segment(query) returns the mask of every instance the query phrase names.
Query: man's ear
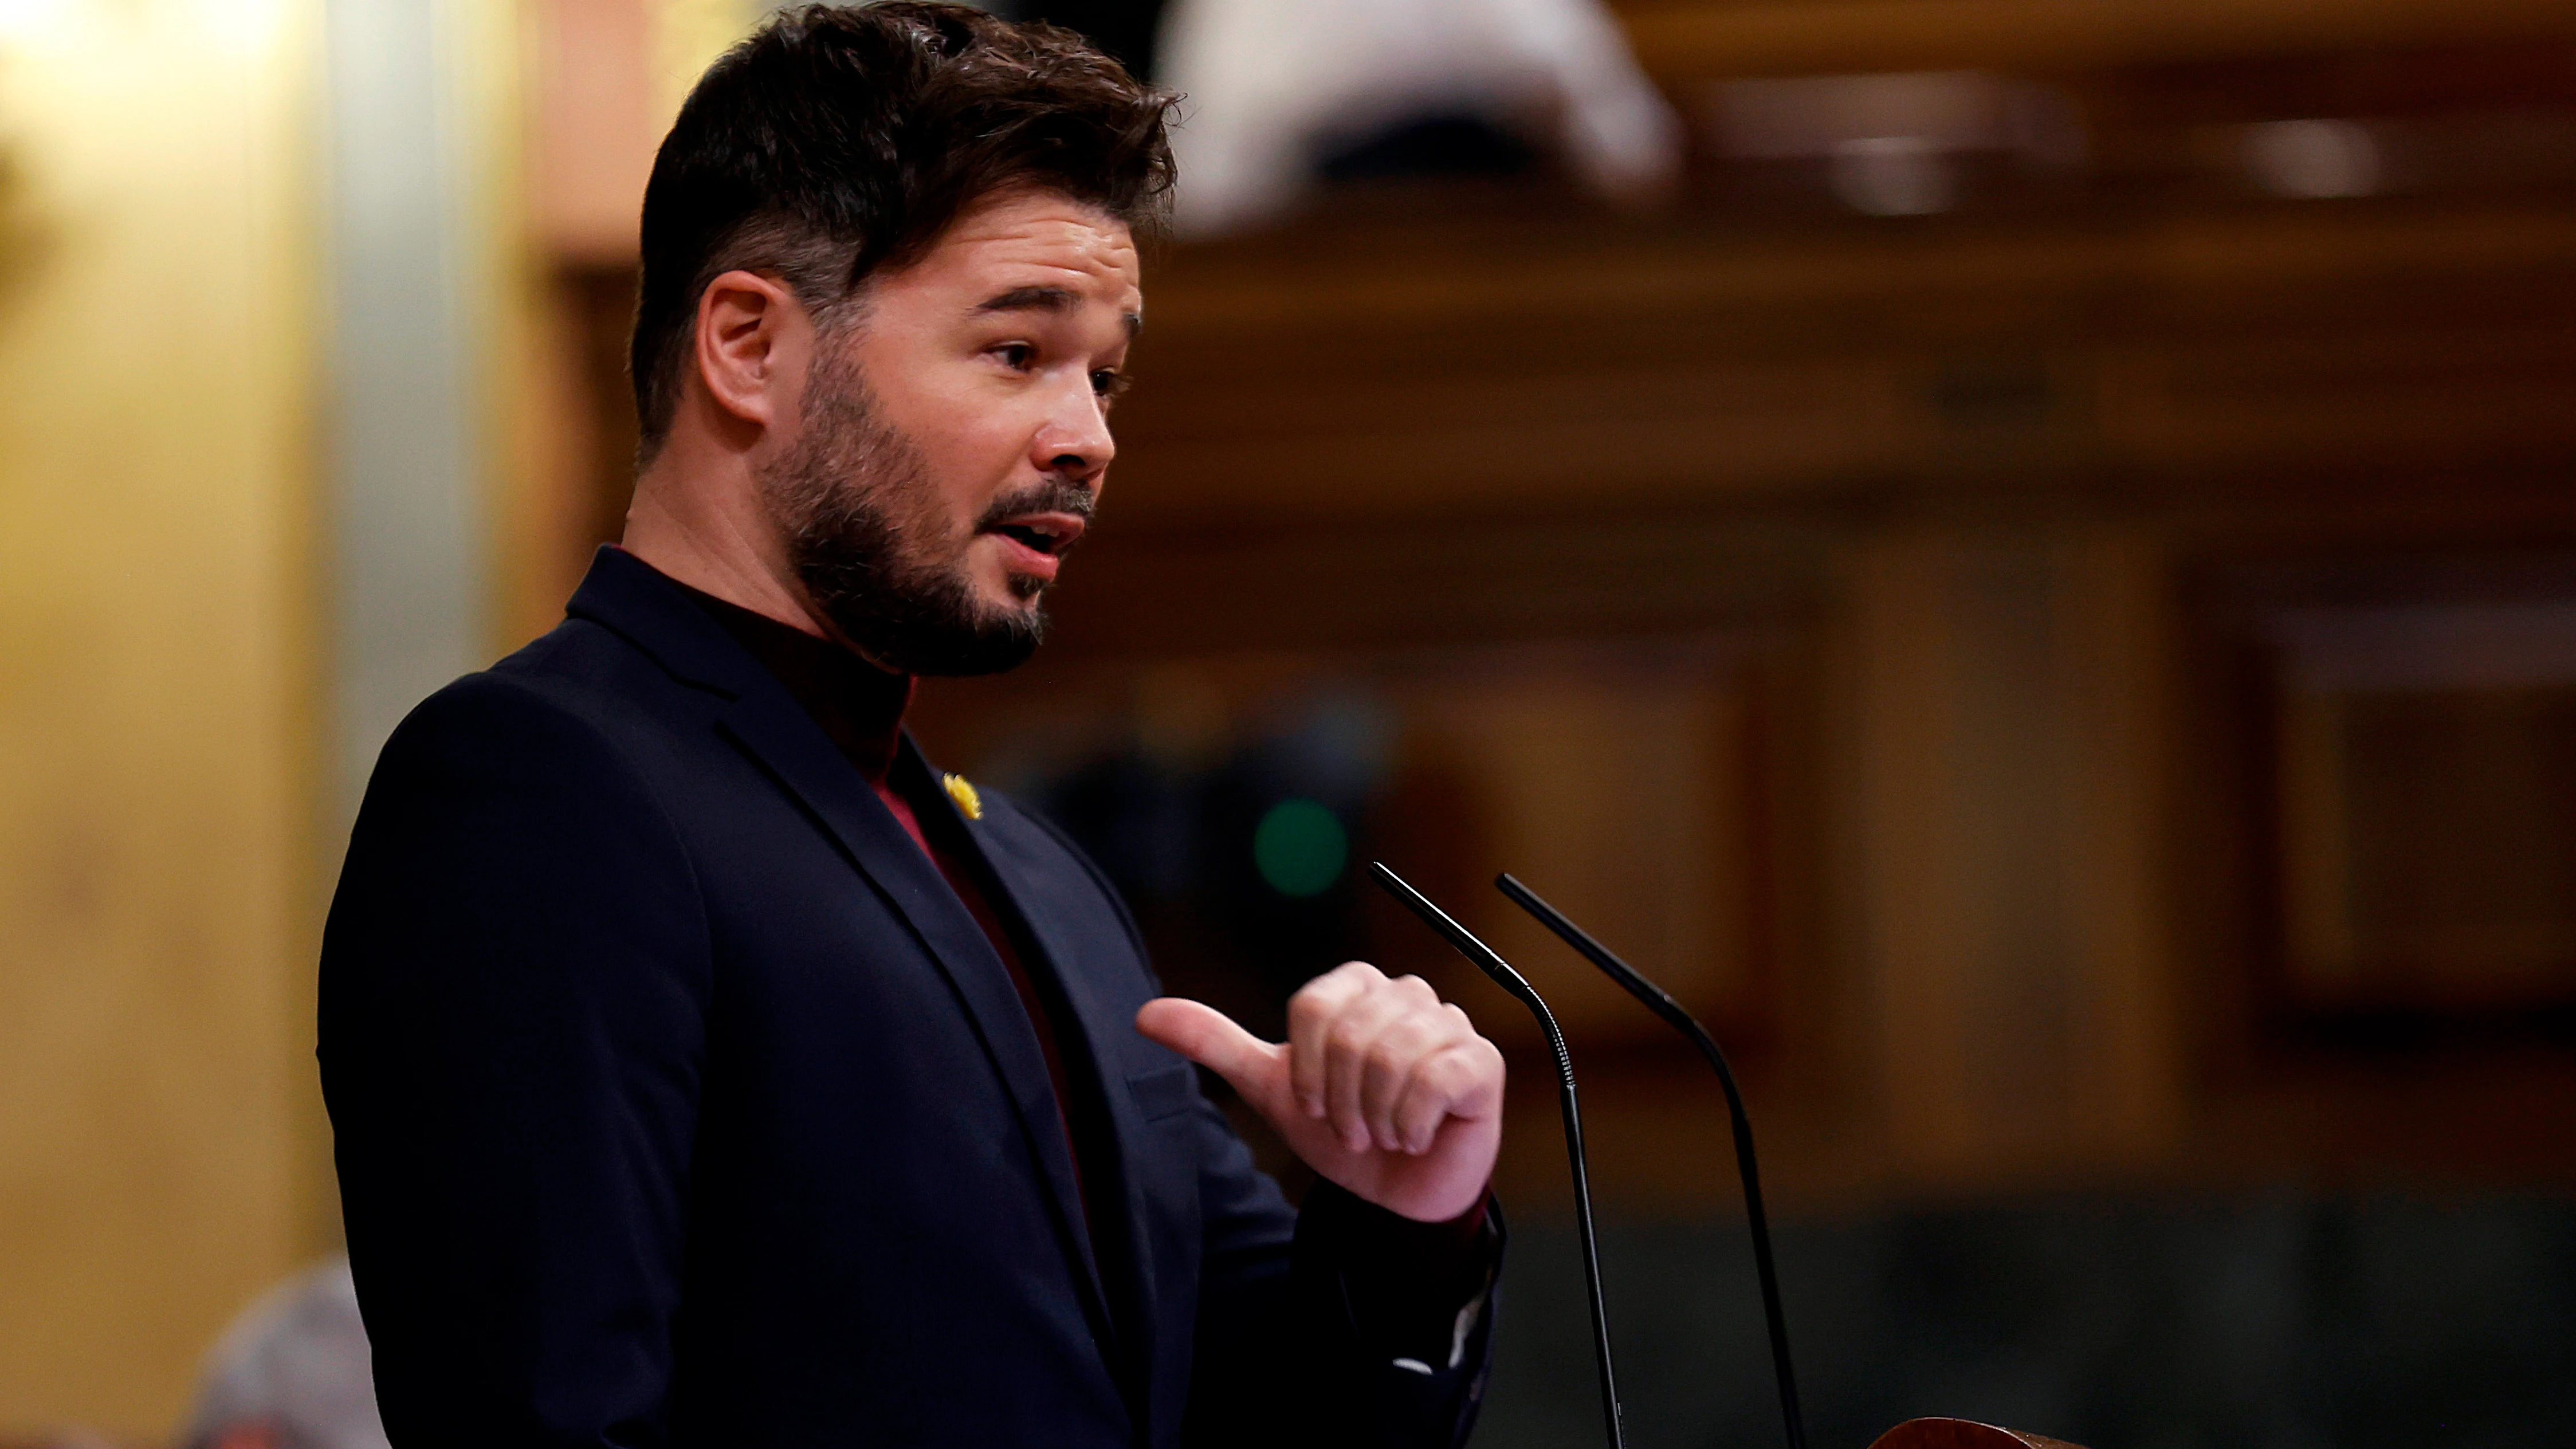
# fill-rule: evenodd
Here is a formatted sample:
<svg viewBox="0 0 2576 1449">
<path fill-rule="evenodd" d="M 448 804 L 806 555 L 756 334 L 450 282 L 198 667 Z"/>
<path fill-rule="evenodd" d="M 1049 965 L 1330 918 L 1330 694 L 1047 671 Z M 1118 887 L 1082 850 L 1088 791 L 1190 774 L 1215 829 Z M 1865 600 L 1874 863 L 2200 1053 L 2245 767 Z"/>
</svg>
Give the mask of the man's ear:
<svg viewBox="0 0 2576 1449">
<path fill-rule="evenodd" d="M 810 320 L 795 295 L 778 281 L 738 269 L 723 273 L 710 282 L 700 296 L 694 335 L 694 362 L 701 382 L 718 411 L 763 428 L 793 414 L 813 341 Z"/>
</svg>

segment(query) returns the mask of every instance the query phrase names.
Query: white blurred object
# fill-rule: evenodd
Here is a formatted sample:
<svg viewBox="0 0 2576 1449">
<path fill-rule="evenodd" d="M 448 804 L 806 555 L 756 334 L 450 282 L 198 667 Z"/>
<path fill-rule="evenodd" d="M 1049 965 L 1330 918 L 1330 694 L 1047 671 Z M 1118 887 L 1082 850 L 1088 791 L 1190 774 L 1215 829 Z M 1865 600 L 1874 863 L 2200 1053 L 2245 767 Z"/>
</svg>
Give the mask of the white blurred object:
<svg viewBox="0 0 2576 1449">
<path fill-rule="evenodd" d="M 346 1259 L 328 1260 L 272 1289 L 237 1317 L 211 1351 L 184 1445 L 200 1449 L 246 1427 L 265 1427 L 284 1449 L 390 1449 L 375 1402 L 370 1350 Z"/>
<path fill-rule="evenodd" d="M 1173 140 L 1180 168 L 1177 224 L 1193 235 L 1231 229 L 1278 213 L 1312 182 L 1317 155 L 1410 120 L 1441 114 L 1479 116 L 1527 134 L 1533 119 L 1555 133 L 1547 137 L 1599 191 L 1624 200 L 1649 197 L 1670 184 L 1681 166 L 1681 128 L 1671 109 L 1638 68 L 1617 25 L 1595 0 L 1174 0 L 1158 33 L 1156 79 L 1189 97 Z"/>
<path fill-rule="evenodd" d="M 1980 152 L 2007 154 L 2036 169 L 2061 170 L 2081 165 L 2087 149 L 2082 124 L 2070 100 L 2050 87 L 1982 72 L 1956 71 L 1823 76 L 1719 82 L 1714 94 L 1719 150 L 1733 158 L 1762 161 L 1825 160 L 1830 188 L 1848 207 L 1871 215 L 1910 216 L 1948 211 L 1959 202 L 1959 157 Z"/>
<path fill-rule="evenodd" d="M 2381 148 L 2369 127 L 2349 120 L 2304 119 L 2254 124 L 2244 130 L 2242 160 L 2257 186 L 2277 196 L 2299 199 L 2326 199 L 2368 196 L 2379 190 L 2383 176 Z"/>
<path fill-rule="evenodd" d="M 1891 216 L 1929 215 L 1946 211 L 1956 204 L 1958 187 L 1955 167 L 1947 152 L 1921 136 L 1878 136 L 1838 142 L 1831 153 L 1829 175 L 1835 194 L 1853 209 L 1870 215 Z"/>
</svg>

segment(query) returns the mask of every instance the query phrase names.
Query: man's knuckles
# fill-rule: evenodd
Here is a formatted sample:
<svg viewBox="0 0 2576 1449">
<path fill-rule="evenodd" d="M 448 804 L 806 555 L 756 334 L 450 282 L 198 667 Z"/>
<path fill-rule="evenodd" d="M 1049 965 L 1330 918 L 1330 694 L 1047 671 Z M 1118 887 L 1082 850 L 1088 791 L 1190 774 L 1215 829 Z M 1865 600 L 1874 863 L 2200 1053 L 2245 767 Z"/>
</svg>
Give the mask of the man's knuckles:
<svg viewBox="0 0 2576 1449">
<path fill-rule="evenodd" d="M 1377 1034 L 1387 1023 L 1386 1013 L 1378 1011 L 1355 1009 L 1345 1011 L 1330 1022 L 1323 1030 L 1323 1043 L 1333 1053 L 1357 1055 L 1364 1054 Z"/>
<path fill-rule="evenodd" d="M 1471 1099 L 1491 1089 L 1495 1074 L 1481 1054 L 1468 1049 L 1459 1049 L 1441 1055 L 1428 1064 L 1427 1075 L 1453 1108 L 1469 1104 Z"/>
<path fill-rule="evenodd" d="M 1452 1045 L 1456 1037 L 1450 1023 L 1435 1013 L 1417 1013 L 1401 1017 L 1389 1024 L 1371 1043 L 1370 1050 L 1380 1060 L 1398 1066 L 1404 1066 L 1421 1057 Z"/>
<path fill-rule="evenodd" d="M 1292 1019 L 1303 1012 L 1329 1015 L 1384 984 L 1387 978 L 1373 966 L 1357 961 L 1345 963 L 1312 979 L 1291 998 L 1290 1009 Z"/>
</svg>

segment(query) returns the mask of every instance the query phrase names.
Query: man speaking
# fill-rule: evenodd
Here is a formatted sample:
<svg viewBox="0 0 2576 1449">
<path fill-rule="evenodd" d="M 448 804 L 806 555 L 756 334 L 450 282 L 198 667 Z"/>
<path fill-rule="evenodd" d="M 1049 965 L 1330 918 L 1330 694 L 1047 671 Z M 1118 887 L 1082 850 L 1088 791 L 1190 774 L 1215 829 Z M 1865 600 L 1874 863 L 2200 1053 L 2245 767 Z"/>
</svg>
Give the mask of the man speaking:
<svg viewBox="0 0 2576 1449">
<path fill-rule="evenodd" d="M 409 1446 L 1115 1446 L 1458 1443 L 1482 1392 L 1501 1230 L 1489 1197 L 1505 1076 L 1499 1053 L 1421 982 L 1346 963 L 1297 994 L 1286 1045 L 1262 1043 L 1204 1005 L 1158 996 L 1132 921 L 1099 872 L 1045 822 L 926 763 L 900 724 L 915 676 L 1007 670 L 1038 644 L 1044 593 L 1094 512 L 1114 449 L 1105 419 L 1142 313 L 1135 237 L 1158 219 L 1172 179 L 1162 95 L 1065 33 L 930 3 L 782 14 L 707 72 L 660 150 L 645 201 L 632 369 L 645 444 L 623 548 L 603 549 L 559 628 L 423 703 L 385 747 L 355 831 L 322 951 L 321 1055 L 354 1268 L 390 1437 Z M 1192 1060 L 1224 1076 L 1325 1179 L 1295 1212 L 1200 1093 Z"/>
</svg>

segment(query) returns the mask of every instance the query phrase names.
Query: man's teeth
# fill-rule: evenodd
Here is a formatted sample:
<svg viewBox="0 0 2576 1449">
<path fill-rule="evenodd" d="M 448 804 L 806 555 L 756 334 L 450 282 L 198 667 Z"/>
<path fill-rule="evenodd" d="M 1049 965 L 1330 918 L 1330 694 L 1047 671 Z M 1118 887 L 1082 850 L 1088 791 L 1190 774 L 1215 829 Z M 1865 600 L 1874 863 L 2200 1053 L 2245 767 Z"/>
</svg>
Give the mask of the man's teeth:
<svg viewBox="0 0 2576 1449">
<path fill-rule="evenodd" d="M 1002 524 L 995 527 L 994 531 L 1019 542 L 1031 549 L 1043 554 L 1052 554 L 1057 541 L 1050 535 L 1029 527 L 1020 525 Z"/>
</svg>

